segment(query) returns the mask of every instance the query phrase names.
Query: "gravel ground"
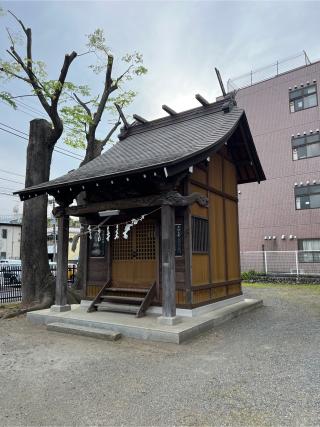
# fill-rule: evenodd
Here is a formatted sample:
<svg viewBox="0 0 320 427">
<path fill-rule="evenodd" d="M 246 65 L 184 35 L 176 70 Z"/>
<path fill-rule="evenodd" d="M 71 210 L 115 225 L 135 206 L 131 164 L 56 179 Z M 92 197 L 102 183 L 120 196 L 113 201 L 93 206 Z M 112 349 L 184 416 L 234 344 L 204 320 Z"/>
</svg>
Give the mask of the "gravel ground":
<svg viewBox="0 0 320 427">
<path fill-rule="evenodd" d="M 0 322 L 0 426 L 30 425 L 35 426 L 129 425 L 140 426 L 152 425 L 217 426 L 320 426 L 320 374 L 319 361 L 320 339 L 320 292 L 309 289 L 276 287 L 269 288 L 245 288 L 246 296 L 264 299 L 264 307 L 243 315 L 216 328 L 187 343 L 180 345 L 145 342 L 123 339 L 115 343 L 45 331 L 45 327 L 30 325 L 24 317 Z"/>
</svg>

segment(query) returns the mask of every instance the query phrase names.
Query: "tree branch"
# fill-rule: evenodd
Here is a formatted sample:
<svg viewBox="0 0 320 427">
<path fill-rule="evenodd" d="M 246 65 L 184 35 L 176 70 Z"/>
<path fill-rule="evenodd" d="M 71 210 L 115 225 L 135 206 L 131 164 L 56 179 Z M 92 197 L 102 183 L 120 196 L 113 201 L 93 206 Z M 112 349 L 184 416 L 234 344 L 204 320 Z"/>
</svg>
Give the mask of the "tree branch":
<svg viewBox="0 0 320 427">
<path fill-rule="evenodd" d="M 64 63 L 63 64 L 58 81 L 59 81 L 60 85 L 58 87 L 55 91 L 51 98 L 52 100 L 52 109 L 56 110 L 57 106 L 62 90 L 69 68 L 73 60 L 76 58 L 77 54 L 74 50 L 70 55 L 68 54 L 65 55 Z"/>
<path fill-rule="evenodd" d="M 22 28 L 27 38 L 27 68 L 32 71 L 32 33 L 31 28 L 26 28 L 21 20 L 17 18 L 18 17 L 9 10 L 8 12 L 11 14 L 20 25 Z M 14 47 L 14 44 L 11 37 L 10 38 Z"/>
<path fill-rule="evenodd" d="M 23 69 L 29 78 L 30 81 L 24 80 L 26 81 L 32 85 L 39 100 L 45 110 L 49 116 L 50 117 L 51 117 L 50 112 L 50 107 L 44 95 L 40 86 L 37 78 L 30 67 L 26 66 L 24 62 L 13 46 L 10 47 L 11 53 L 8 49 L 7 51 Z M 29 63 L 28 57 L 27 59 L 28 63 Z"/>
<path fill-rule="evenodd" d="M 91 111 L 85 102 L 81 101 L 79 97 L 74 93 L 73 94 L 73 95 L 75 99 L 78 103 L 81 107 L 82 106 L 89 116 L 92 117 Z"/>
<path fill-rule="evenodd" d="M 94 114 L 93 121 L 93 126 L 95 129 L 98 125 L 101 119 L 105 106 L 110 94 L 113 90 L 112 89 L 112 75 L 113 59 L 114 59 L 112 55 L 108 55 L 108 61 L 104 88 L 96 113 Z"/>
<path fill-rule="evenodd" d="M 11 99 L 14 99 L 26 97 L 33 97 L 38 95 L 34 94 L 25 94 L 27 95 L 12 96 L 11 95 Z"/>
<path fill-rule="evenodd" d="M 28 79 L 18 75 L 19 74 L 16 74 L 1 67 L 0 70 L 1 71 L 14 77 L 24 81 L 30 84 L 31 84 L 31 81 Z"/>
<path fill-rule="evenodd" d="M 27 30 L 22 21 L 18 19 L 16 15 L 12 12 L 9 9 L 8 11 L 15 19 L 20 25 L 25 33 L 26 34 L 27 34 Z"/>
<path fill-rule="evenodd" d="M 133 65 L 132 63 L 125 72 L 116 79 L 116 83 L 114 84 L 118 85 L 118 84 L 127 73 L 129 73 L 130 69 L 134 66 Z"/>
</svg>

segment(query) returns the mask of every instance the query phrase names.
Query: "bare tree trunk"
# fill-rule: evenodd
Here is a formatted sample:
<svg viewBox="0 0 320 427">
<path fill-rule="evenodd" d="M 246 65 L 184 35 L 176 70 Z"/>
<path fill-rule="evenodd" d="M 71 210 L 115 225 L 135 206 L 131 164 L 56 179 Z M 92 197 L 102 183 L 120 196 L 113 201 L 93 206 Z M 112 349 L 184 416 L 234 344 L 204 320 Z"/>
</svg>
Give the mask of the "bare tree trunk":
<svg viewBox="0 0 320 427">
<path fill-rule="evenodd" d="M 24 202 L 21 240 L 22 270 L 22 301 L 23 305 L 29 305 L 46 300 L 53 299 L 54 291 L 54 281 L 49 268 L 47 244 L 47 204 L 48 198 L 45 194 L 31 199 Z M 27 187 L 39 184 L 49 180 L 51 160 L 55 141 L 52 140 L 53 133 L 51 124 L 47 121 L 43 119 L 35 119 L 30 122 L 30 128 L 29 141 L 27 151 L 26 176 L 25 185 Z"/>
</svg>

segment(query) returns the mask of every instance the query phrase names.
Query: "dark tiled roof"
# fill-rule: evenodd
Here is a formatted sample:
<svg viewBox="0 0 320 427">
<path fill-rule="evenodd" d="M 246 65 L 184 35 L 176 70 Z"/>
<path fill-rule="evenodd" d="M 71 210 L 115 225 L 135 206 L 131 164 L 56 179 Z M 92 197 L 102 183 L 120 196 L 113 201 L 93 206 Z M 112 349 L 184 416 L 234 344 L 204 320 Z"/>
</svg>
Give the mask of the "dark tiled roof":
<svg viewBox="0 0 320 427">
<path fill-rule="evenodd" d="M 58 178 L 18 192 L 20 195 L 34 193 L 37 189 L 39 193 L 66 185 L 79 184 L 94 180 L 114 177 L 176 164 L 211 148 L 225 140 L 231 135 L 242 117 L 245 116 L 244 111 L 235 106 L 227 113 L 222 112 L 222 106 L 225 101 L 220 101 L 210 105 L 196 108 L 173 116 L 166 117 L 130 127 L 125 135 L 120 134 L 120 141 L 100 156 L 85 165 Z"/>
</svg>

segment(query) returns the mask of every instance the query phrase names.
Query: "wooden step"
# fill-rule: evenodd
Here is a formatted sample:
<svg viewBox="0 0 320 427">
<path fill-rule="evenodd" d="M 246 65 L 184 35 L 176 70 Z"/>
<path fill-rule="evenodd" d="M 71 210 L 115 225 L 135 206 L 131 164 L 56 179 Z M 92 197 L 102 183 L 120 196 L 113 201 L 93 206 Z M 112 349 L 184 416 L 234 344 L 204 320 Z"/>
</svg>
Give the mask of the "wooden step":
<svg viewBox="0 0 320 427">
<path fill-rule="evenodd" d="M 109 301 L 123 303 L 128 302 L 126 303 L 138 304 L 140 305 L 143 301 L 144 298 L 136 297 L 125 296 L 111 295 L 104 295 L 100 297 L 102 298 L 101 299 L 105 301 Z"/>
<path fill-rule="evenodd" d="M 149 289 L 143 288 L 119 288 L 111 287 L 106 289 L 107 292 L 111 292 L 118 293 L 116 292 L 135 293 L 145 294 L 147 293 Z"/>
<path fill-rule="evenodd" d="M 137 314 L 139 310 L 139 306 L 126 304 L 112 303 L 107 302 L 103 302 L 101 303 L 96 305 L 98 311 L 119 312 L 117 313 Z"/>
<path fill-rule="evenodd" d="M 121 338 L 121 334 L 116 332 L 111 331 L 106 329 L 79 325 L 60 322 L 52 323 L 47 324 L 47 330 L 56 332 L 60 332 L 64 333 L 84 336 L 113 341 L 117 340 Z"/>
</svg>

